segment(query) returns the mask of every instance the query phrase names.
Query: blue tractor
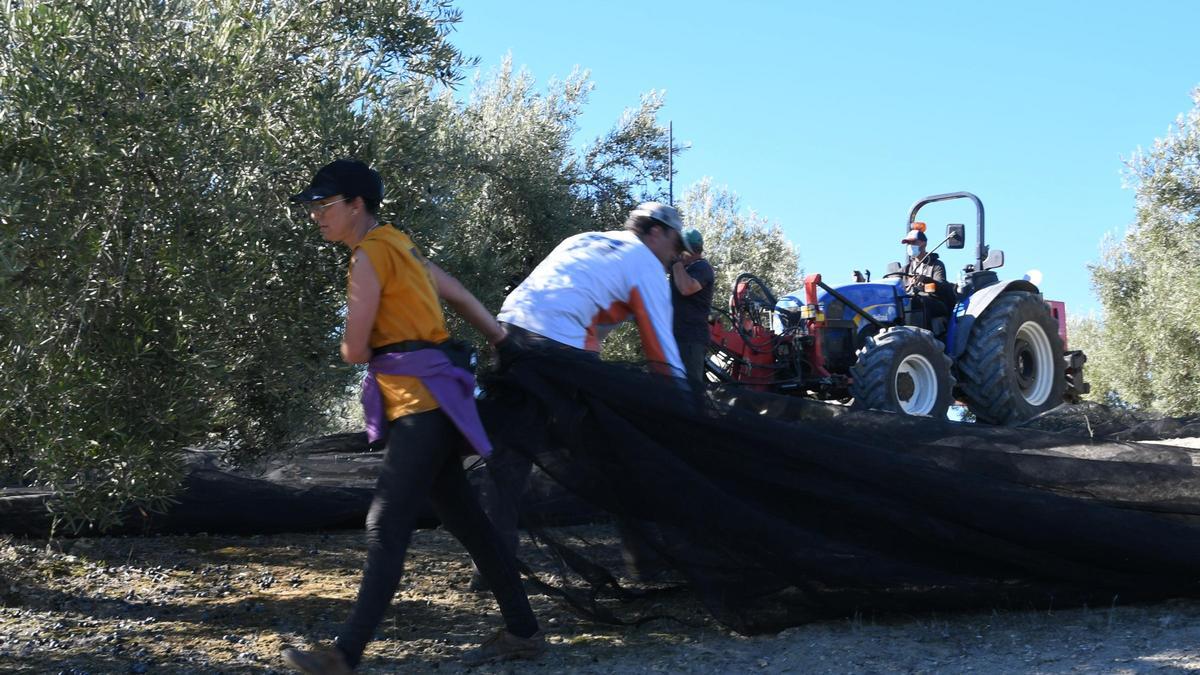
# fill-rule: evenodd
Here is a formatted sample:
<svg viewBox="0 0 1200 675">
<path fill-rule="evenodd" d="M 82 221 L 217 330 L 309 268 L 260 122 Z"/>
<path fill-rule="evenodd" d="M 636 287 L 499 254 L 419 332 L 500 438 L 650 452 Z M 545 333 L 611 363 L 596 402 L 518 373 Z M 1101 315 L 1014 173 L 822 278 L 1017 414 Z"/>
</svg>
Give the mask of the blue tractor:
<svg viewBox="0 0 1200 675">
<path fill-rule="evenodd" d="M 852 402 L 856 406 L 918 416 L 944 417 L 954 401 L 964 403 L 978 421 L 995 424 L 1016 424 L 1065 402 L 1076 402 L 1089 388 L 1083 380 L 1084 353 L 1066 350 L 1066 316 L 1062 302 L 1045 301 L 1038 287 L 1029 279 L 1001 280 L 995 270 L 1004 265 L 1004 253 L 986 245 L 984 208 L 978 197 L 965 191 L 924 197 L 910 208 L 908 229 L 915 227 L 920 209 L 929 204 L 958 199 L 972 200 L 977 216 L 974 262 L 966 265 L 957 284 L 913 276 L 913 265 L 890 264 L 882 282 L 873 282 L 856 272 L 857 282 L 835 288 L 824 283 L 820 275 L 809 275 L 802 290 L 777 299 L 760 279 L 747 273 L 738 277 L 727 313 L 712 322 L 708 369 L 712 380 L 764 390 Z M 950 224 L 937 248 L 963 249 L 966 242 L 965 225 Z"/>
</svg>

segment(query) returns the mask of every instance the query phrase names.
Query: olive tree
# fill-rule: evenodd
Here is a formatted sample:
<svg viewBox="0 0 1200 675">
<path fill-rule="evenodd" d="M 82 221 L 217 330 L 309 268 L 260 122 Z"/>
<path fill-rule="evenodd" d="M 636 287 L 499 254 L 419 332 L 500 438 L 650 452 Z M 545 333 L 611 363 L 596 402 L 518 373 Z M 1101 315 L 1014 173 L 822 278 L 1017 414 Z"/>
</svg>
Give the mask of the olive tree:
<svg viewBox="0 0 1200 675">
<path fill-rule="evenodd" d="M 45 486 L 67 495 L 61 515 L 70 523 L 110 524 L 127 501 L 161 508 L 179 481 L 181 448 L 202 442 L 222 443 L 243 458 L 271 448 L 318 425 L 332 394 L 343 391 L 353 373 L 333 361 L 344 274 L 341 256 L 317 241 L 302 215 L 289 210 L 285 196 L 308 179 L 313 168 L 336 156 L 376 157 L 384 146 L 397 157 L 424 146 L 421 112 L 431 105 L 430 87 L 456 83 L 465 60 L 446 39 L 459 14 L 442 0 L 366 0 L 350 4 L 289 1 L 249 4 L 226 0 L 128 0 L 5 3 L 0 19 L 0 382 L 0 459 L 7 479 Z M 391 113 L 386 126 L 377 119 L 380 109 Z"/>
<path fill-rule="evenodd" d="M 1122 388 L 1117 379 L 1125 368 L 1122 360 L 1126 355 L 1106 338 L 1105 323 L 1096 317 L 1068 317 L 1069 349 L 1082 350 L 1086 354 L 1085 379 L 1090 386 L 1090 393 L 1084 397 L 1089 400 L 1117 407 L 1127 407 L 1131 405 L 1117 392 Z"/>
<path fill-rule="evenodd" d="M 651 92 L 600 138 L 580 148 L 572 143 L 591 85 L 583 72 L 536 91 L 531 77 L 507 64 L 460 101 L 453 90 L 469 63 L 448 40 L 459 15 L 446 0 L 366 0 L 349 4 L 290 1 L 246 5 L 228 0 L 121 1 L 5 4 L 0 25 L 0 317 L 0 480 L 49 487 L 65 497 L 56 507 L 69 525 L 112 525 L 127 504 L 164 508 L 184 471 L 181 450 L 196 445 L 224 448 L 233 461 L 250 461 L 324 427 L 329 417 L 343 413 L 358 372 L 337 362 L 347 251 L 322 243 L 305 215 L 290 208 L 286 197 L 307 183 L 313 169 L 337 157 L 357 157 L 380 170 L 387 188 L 381 218 L 412 233 L 433 259 L 454 272 L 493 309 L 558 241 L 575 232 L 613 227 L 635 202 L 660 196 L 669 151 L 666 130 L 655 120 L 663 99 Z"/>
<path fill-rule="evenodd" d="M 1200 268 L 1200 88 L 1193 93 L 1194 108 L 1180 117 L 1166 137 L 1156 140 L 1151 149 L 1138 151 L 1128 163 L 1128 177 L 1136 192 L 1136 219 L 1122 239 L 1107 241 L 1102 261 L 1091 268 L 1093 285 L 1104 307 L 1103 330 L 1095 350 L 1100 359 L 1089 356 L 1089 371 L 1102 386 L 1094 387 L 1093 397 L 1112 399 L 1170 415 L 1200 413 L 1200 276 L 1195 271 Z"/>
<path fill-rule="evenodd" d="M 564 238 L 584 231 L 618 229 L 628 211 L 639 202 L 661 197 L 666 177 L 668 132 L 657 120 L 663 99 L 652 92 L 626 111 L 609 132 L 582 145 L 576 143 L 578 121 L 592 87 L 586 72 L 576 71 L 564 80 L 552 80 L 544 89 L 537 87 L 532 75 L 506 61 L 493 73 L 476 78 L 468 98 L 458 105 L 448 95 L 440 98 L 445 116 L 439 151 L 442 157 L 455 158 L 427 193 L 435 203 L 435 217 L 413 220 L 402 217 L 403 223 L 429 250 L 429 255 L 453 273 L 491 309 L 498 310 L 505 296 Z M 477 339 L 468 331 L 459 331 L 464 338 Z"/>
</svg>

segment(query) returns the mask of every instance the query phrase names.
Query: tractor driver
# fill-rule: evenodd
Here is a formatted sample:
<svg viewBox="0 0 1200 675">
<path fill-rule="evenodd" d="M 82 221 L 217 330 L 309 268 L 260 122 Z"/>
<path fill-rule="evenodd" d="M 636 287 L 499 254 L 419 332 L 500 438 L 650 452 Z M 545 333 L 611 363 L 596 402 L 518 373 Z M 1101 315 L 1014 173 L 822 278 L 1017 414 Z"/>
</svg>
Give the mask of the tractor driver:
<svg viewBox="0 0 1200 675">
<path fill-rule="evenodd" d="M 945 266 L 936 252 L 926 252 L 927 240 L 923 223 L 914 223 L 914 227 L 901 241 L 906 247 L 908 261 L 904 268 L 906 292 L 914 297 L 926 290 L 927 284 L 934 284 L 935 292 L 923 296 L 936 301 L 927 303 L 926 310 L 930 320 L 948 317 L 956 302 L 953 288 L 947 280 Z"/>
</svg>

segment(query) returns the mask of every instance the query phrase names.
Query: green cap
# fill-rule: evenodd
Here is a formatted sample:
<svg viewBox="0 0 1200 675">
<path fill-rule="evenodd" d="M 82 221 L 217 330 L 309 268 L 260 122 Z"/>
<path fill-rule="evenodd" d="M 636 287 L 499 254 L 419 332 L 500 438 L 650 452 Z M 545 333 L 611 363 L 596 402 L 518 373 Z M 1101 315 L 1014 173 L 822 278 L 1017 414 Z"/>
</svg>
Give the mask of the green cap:
<svg viewBox="0 0 1200 675">
<path fill-rule="evenodd" d="M 689 227 L 683 231 L 682 238 L 685 246 L 689 251 L 698 252 L 703 249 L 703 238 L 701 233 L 698 229 Z"/>
</svg>

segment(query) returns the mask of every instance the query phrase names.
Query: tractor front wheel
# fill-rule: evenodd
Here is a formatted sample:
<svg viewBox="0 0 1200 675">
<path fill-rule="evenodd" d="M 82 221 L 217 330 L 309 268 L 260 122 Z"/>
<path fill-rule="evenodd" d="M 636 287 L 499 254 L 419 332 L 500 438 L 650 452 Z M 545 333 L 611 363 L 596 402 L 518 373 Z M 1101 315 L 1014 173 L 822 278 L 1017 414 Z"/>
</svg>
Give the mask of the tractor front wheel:
<svg viewBox="0 0 1200 675">
<path fill-rule="evenodd" d="M 896 412 L 907 415 L 945 418 L 952 400 L 955 381 L 951 373 L 951 360 L 944 352 L 943 344 L 928 330 L 907 326 L 887 328 L 876 335 L 867 338 L 863 347 L 857 351 L 858 358 L 851 370 L 852 379 L 851 392 L 856 407 Z"/>
<path fill-rule="evenodd" d="M 961 388 L 968 407 L 980 422 L 995 424 L 1016 424 L 1063 403 L 1066 382 L 1062 343 L 1055 322 L 1043 301 L 1034 293 L 1014 290 L 1000 295 L 973 324 L 964 353 L 958 360 Z"/>
</svg>

